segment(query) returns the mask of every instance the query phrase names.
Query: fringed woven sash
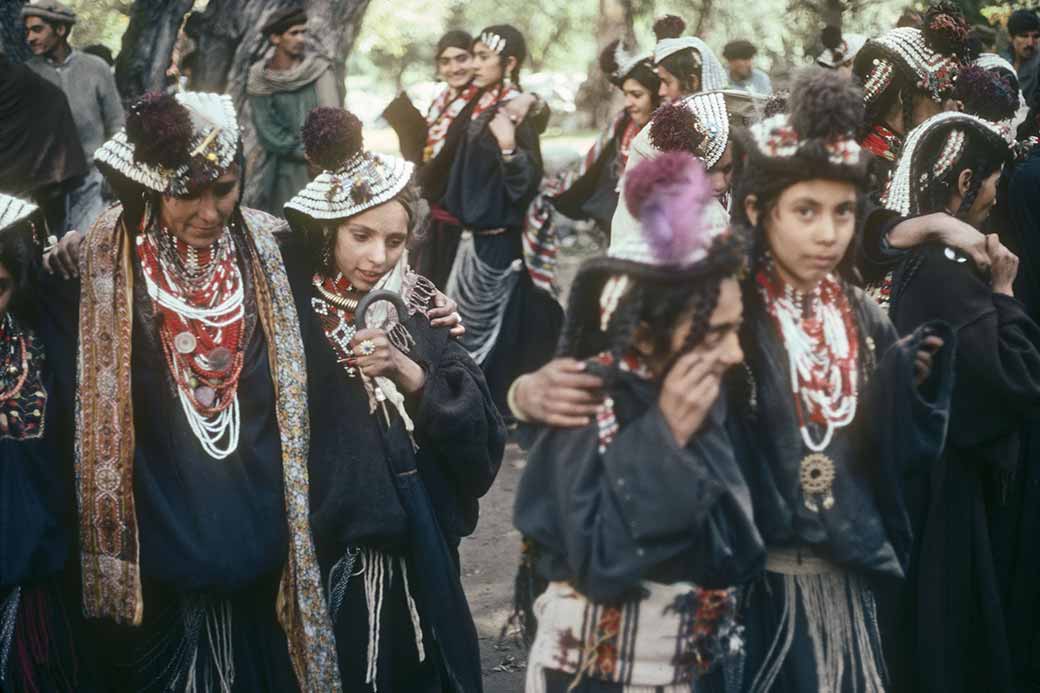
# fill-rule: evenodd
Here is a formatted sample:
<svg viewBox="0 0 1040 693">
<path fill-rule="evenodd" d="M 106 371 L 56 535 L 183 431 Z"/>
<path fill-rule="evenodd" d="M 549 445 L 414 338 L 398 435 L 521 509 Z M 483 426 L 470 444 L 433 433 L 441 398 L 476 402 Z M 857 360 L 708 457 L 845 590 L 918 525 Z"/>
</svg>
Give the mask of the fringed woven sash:
<svg viewBox="0 0 1040 693">
<path fill-rule="evenodd" d="M 133 493 L 134 433 L 131 396 L 132 281 L 131 238 L 116 207 L 101 217 L 84 241 L 80 318 L 80 352 L 77 397 L 77 482 L 79 495 L 84 607 L 87 616 L 109 618 L 125 624 L 140 625 L 143 614 L 139 561 L 139 544 Z M 288 561 L 282 577 L 277 606 L 278 617 L 286 633 L 296 676 L 303 692 L 341 691 L 335 646 L 309 526 L 307 454 L 309 442 L 305 361 L 297 314 L 272 229 L 282 222 L 261 212 L 243 209 L 246 239 L 250 241 L 258 311 L 268 346 L 282 451 L 286 516 L 290 534 Z"/>
</svg>

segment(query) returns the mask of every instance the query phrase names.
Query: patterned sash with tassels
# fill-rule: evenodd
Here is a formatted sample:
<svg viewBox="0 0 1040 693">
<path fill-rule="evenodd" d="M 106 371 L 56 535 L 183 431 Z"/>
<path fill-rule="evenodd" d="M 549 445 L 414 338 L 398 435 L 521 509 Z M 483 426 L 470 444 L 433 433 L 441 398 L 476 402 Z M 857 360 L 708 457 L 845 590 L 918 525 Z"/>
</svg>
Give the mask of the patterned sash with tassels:
<svg viewBox="0 0 1040 693">
<path fill-rule="evenodd" d="M 556 295 L 555 281 L 557 258 L 559 248 L 557 234 L 552 222 L 553 205 L 552 199 L 562 194 L 572 186 L 596 163 L 609 143 L 616 135 L 621 122 L 628 116 L 623 110 L 600 135 L 577 167 L 571 167 L 557 174 L 543 179 L 538 194 L 528 208 L 522 237 L 525 263 L 534 284 Z"/>
<path fill-rule="evenodd" d="M 121 220 L 121 209 L 116 207 L 104 214 L 84 240 L 80 314 L 76 462 L 80 517 L 84 609 L 87 615 L 133 625 L 141 624 L 143 613 L 139 560 L 139 542 L 133 494 L 134 429 L 131 396 L 131 348 L 133 309 L 132 237 Z M 286 516 L 290 534 L 289 552 L 276 607 L 279 619 L 286 633 L 295 671 L 302 690 L 311 693 L 341 690 L 334 639 L 323 594 L 309 523 L 307 455 L 309 442 L 305 363 L 297 316 L 280 255 L 272 230 L 283 222 L 262 212 L 242 209 L 247 228 L 243 230 L 250 247 L 258 310 L 268 345 L 282 451 Z"/>
</svg>

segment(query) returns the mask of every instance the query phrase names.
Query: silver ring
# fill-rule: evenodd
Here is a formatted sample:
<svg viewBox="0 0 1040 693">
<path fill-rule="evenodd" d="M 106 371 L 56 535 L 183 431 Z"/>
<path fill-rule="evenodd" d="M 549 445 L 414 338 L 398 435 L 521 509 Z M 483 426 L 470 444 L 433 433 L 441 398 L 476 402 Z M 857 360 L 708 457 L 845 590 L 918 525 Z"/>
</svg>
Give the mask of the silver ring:
<svg viewBox="0 0 1040 693">
<path fill-rule="evenodd" d="M 358 344 L 358 349 L 359 353 L 363 356 L 370 356 L 375 352 L 376 348 L 375 344 L 371 339 L 366 339 Z"/>
</svg>

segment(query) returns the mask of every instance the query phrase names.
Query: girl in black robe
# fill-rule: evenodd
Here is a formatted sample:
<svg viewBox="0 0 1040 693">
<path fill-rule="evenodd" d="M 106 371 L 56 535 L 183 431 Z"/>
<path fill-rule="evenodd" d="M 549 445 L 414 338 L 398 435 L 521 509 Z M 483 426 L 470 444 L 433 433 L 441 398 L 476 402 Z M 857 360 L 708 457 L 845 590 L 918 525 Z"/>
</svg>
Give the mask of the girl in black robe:
<svg viewBox="0 0 1040 693">
<path fill-rule="evenodd" d="M 958 335 L 957 381 L 953 393 L 950 434 L 942 457 L 913 489 L 910 506 L 917 541 L 894 650 L 904 655 L 896 668 L 903 691 L 1027 690 L 1038 682 L 1033 654 L 1036 641 L 1037 569 L 1029 554 L 1035 552 L 1035 538 L 1029 535 L 1040 513 L 1025 500 L 1037 475 L 1036 452 L 1038 426 L 1035 411 L 1040 401 L 1040 329 L 1013 294 L 1018 260 L 992 236 L 986 246 L 991 258 L 991 280 L 983 276 L 966 256 L 940 244 L 925 244 L 906 254 L 892 275 L 890 315 L 900 333 L 908 333 L 927 320 L 948 322 Z M 991 123 L 966 114 L 946 113 L 929 119 L 911 133 L 884 203 L 900 214 L 925 214 L 946 209 L 976 227 L 983 224 L 993 206 L 997 180 L 1010 152 L 1006 141 Z"/>
<path fill-rule="evenodd" d="M 759 573 L 765 553 L 751 514 L 750 498 L 725 432 L 725 402 L 716 400 L 721 374 L 742 359 L 737 337 L 741 311 L 737 274 L 743 259 L 739 239 L 727 231 L 726 214 L 714 203 L 702 165 L 687 153 L 670 153 L 639 165 L 627 175 L 626 199 L 643 230 L 605 258 L 590 260 L 581 269 L 573 287 L 562 350 L 604 376 L 606 399 L 593 422 L 580 428 L 529 427 L 522 433 L 531 450 L 516 499 L 515 523 L 529 542 L 534 573 L 548 585 L 533 607 L 539 626 L 528 659 L 527 693 L 564 692 L 686 691 L 740 647 L 735 585 Z"/>
<path fill-rule="evenodd" d="M 504 451 L 505 430 L 478 366 L 444 328 L 432 328 L 426 315 L 436 292 L 430 281 L 408 270 L 405 246 L 419 219 L 419 196 L 411 179 L 414 166 L 402 160 L 361 150 L 361 125 L 354 116 L 340 109 L 315 109 L 304 129 L 309 156 L 328 165 L 324 172 L 285 207 L 294 230 L 283 251 L 301 325 L 307 361 L 311 438 L 310 459 L 312 524 L 335 631 L 344 690 L 410 693 L 471 690 L 468 682 L 481 680 L 475 628 L 468 612 L 457 612 L 446 623 L 421 597 L 433 575 L 447 576 L 456 593 L 462 595 L 458 551 L 460 539 L 475 530 L 479 499 L 493 483 Z M 396 487 L 394 455 L 412 455 L 437 520 L 427 540 L 446 544 L 448 563 L 417 563 L 409 508 Z M 407 313 L 365 322 L 382 326 L 377 329 L 354 329 L 359 300 L 370 290 L 391 290 L 403 300 Z M 460 649 L 477 654 L 472 658 L 457 658 Z M 340 158 L 333 161 L 319 153 L 332 151 Z"/>
<path fill-rule="evenodd" d="M 542 366 L 552 354 L 562 322 L 562 308 L 548 292 L 535 286 L 525 266 L 522 234 L 525 214 L 538 189 L 543 172 L 538 133 L 530 120 L 521 120 L 504 108 L 506 103 L 520 94 L 518 81 L 527 46 L 522 35 L 508 24 L 485 28 L 474 42 L 477 71 L 475 82 L 485 90 L 471 110 L 469 121 L 457 151 L 441 206 L 461 221 L 465 230 L 445 292 L 458 303 L 466 333 L 460 342 L 483 370 L 496 405 L 506 412 L 506 391 L 516 376 Z"/>
<path fill-rule="evenodd" d="M 90 643 L 84 634 L 78 591 L 75 530 L 76 523 L 73 481 L 73 422 L 72 417 L 75 352 L 61 348 L 69 326 L 57 320 L 55 307 L 67 297 L 60 282 L 41 272 L 38 246 L 42 216 L 35 206 L 0 193 L 0 441 L 0 675 L 0 691 L 49 693 L 95 690 Z M 41 292 L 49 299 L 36 301 Z"/>
<path fill-rule="evenodd" d="M 887 689 L 876 607 L 878 597 L 904 576 L 912 540 L 903 494 L 904 479 L 920 473 L 939 453 L 945 435 L 953 336 L 938 323 L 901 341 L 882 311 L 843 276 L 856 228 L 856 202 L 866 183 L 868 157 L 853 139 L 863 113 L 860 93 L 834 73 L 811 67 L 795 80 L 790 99 L 791 114 L 772 117 L 741 134 L 748 156 L 736 188 L 735 219 L 753 238 L 750 276 L 744 287 L 745 318 L 742 336 L 746 369 L 735 372 L 727 387 L 731 405 L 728 429 L 752 496 L 756 522 L 768 551 L 765 574 L 746 588 L 744 613 L 748 647 L 739 691 L 795 693 L 810 690 L 879 692 Z M 932 349 L 947 342 L 935 373 L 920 391 L 915 384 L 928 372 Z"/>
</svg>

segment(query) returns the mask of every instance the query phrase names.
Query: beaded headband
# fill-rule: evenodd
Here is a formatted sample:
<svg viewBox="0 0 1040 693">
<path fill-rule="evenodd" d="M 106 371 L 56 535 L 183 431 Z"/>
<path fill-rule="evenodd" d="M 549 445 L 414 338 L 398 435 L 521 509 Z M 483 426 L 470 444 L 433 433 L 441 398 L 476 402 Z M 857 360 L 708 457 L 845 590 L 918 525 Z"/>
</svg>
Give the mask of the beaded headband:
<svg viewBox="0 0 1040 693">
<path fill-rule="evenodd" d="M 493 53 L 500 55 L 507 45 L 506 39 L 499 35 L 485 30 L 481 35 L 479 40 L 487 46 Z"/>
<path fill-rule="evenodd" d="M 944 112 L 931 117 L 912 130 L 908 135 L 900 158 L 889 185 L 881 197 L 882 205 L 904 216 L 919 213 L 919 204 L 914 193 L 926 189 L 931 181 L 949 171 L 963 153 L 967 139 L 965 131 L 972 129 L 1006 148 L 1007 144 L 998 129 L 991 123 L 975 116 L 958 112 Z M 929 137 L 944 128 L 950 128 L 938 158 L 933 162 L 918 161 L 919 155 L 918 150 Z"/>
<path fill-rule="evenodd" d="M 874 39 L 869 40 L 864 48 L 874 47 L 882 53 L 884 57 L 874 59 L 874 67 L 871 72 L 894 60 L 900 61 L 913 75 L 915 87 L 929 94 L 937 102 L 952 88 L 961 64 L 958 56 L 939 53 L 929 46 L 922 31 L 911 27 L 900 27 L 889 31 Z M 891 82 L 891 74 L 878 76 L 879 83 L 871 88 L 869 74 L 865 88 L 865 97 L 867 104 L 877 98 Z"/>
</svg>

